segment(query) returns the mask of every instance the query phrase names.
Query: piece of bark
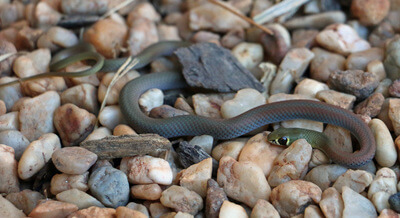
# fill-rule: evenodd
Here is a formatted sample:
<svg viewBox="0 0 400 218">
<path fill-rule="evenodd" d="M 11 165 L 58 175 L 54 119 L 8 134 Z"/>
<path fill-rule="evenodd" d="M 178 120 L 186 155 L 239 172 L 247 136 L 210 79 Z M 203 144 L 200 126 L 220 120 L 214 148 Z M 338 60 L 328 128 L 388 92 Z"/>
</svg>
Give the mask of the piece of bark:
<svg viewBox="0 0 400 218">
<path fill-rule="evenodd" d="M 212 158 L 213 168 L 212 173 L 213 171 L 213 174 L 217 172 L 218 168 L 218 161 L 217 161 L 213 158 L 201 147 L 197 145 L 194 145 L 190 144 L 186 141 L 181 141 L 183 142 L 180 142 L 178 147 L 176 151 L 179 157 L 179 160 L 181 164 L 184 168 L 187 168 L 192 165 L 200 162 L 205 159 L 210 158 Z"/>
<path fill-rule="evenodd" d="M 244 88 L 253 88 L 263 93 L 264 88 L 261 84 L 247 69 L 243 67 L 231 53 L 230 51 L 213 43 L 198 43 L 191 46 L 178 49 L 175 53 L 178 57 L 183 67 L 183 74 L 188 84 L 193 87 L 199 87 L 214 90 L 220 92 L 235 92 Z"/>
<path fill-rule="evenodd" d="M 169 140 L 163 137 L 156 134 L 141 134 L 139 135 L 133 135 L 111 136 L 96 140 L 85 141 L 79 144 L 81 147 L 85 148 L 94 153 L 97 154 L 99 159 L 119 158 L 146 154 L 154 156 L 158 156 L 162 154 L 171 148 L 171 144 Z"/>
</svg>

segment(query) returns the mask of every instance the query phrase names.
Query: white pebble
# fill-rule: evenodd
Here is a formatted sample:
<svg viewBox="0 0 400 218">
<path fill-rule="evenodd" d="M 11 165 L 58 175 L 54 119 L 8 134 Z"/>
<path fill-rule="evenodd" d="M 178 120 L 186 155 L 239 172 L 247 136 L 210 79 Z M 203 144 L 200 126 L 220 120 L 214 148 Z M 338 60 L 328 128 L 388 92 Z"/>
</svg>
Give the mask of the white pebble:
<svg viewBox="0 0 400 218">
<path fill-rule="evenodd" d="M 344 209 L 342 214 L 343 218 L 350 218 L 357 217 L 370 218 L 368 217 L 375 218 L 377 215 L 376 210 L 373 204 L 366 198 L 360 194 L 359 194 L 352 189 L 346 186 L 343 186 L 341 191 L 344 204 Z"/>
<path fill-rule="evenodd" d="M 109 129 L 114 129 L 118 124 L 122 124 L 126 123 L 126 122 L 121 111 L 119 106 L 115 105 L 111 105 L 113 106 L 106 106 L 100 113 L 98 118 L 101 125 Z"/>
<path fill-rule="evenodd" d="M 234 117 L 247 111 L 258 106 L 262 105 L 266 103 L 266 101 L 263 95 L 256 90 L 254 89 L 248 88 L 244 88 L 246 89 L 239 90 L 235 96 L 232 100 L 229 100 L 223 103 L 220 110 L 223 117 L 223 118 L 228 119 Z"/>
<path fill-rule="evenodd" d="M 164 100 L 164 96 L 163 92 L 159 89 L 153 88 L 155 89 L 151 89 L 142 94 L 142 95 L 139 99 L 139 104 L 145 112 L 149 112 L 154 108 L 163 105 Z"/>
<path fill-rule="evenodd" d="M 397 159 L 397 154 L 393 139 L 389 130 L 385 124 L 384 122 L 379 119 L 376 118 L 371 120 L 368 124 L 373 133 L 375 137 L 376 145 L 376 151 L 375 158 L 379 165 L 383 167 L 390 167 L 394 165 Z"/>
<path fill-rule="evenodd" d="M 236 57 L 238 60 L 246 69 L 251 70 L 261 63 L 261 62 L 264 58 L 264 53 L 263 48 L 261 44 L 255 43 L 241 42 L 232 49 L 232 55 Z"/>
<path fill-rule="evenodd" d="M 210 155 L 213 147 L 213 141 L 214 141 L 212 136 L 208 135 L 202 135 L 200 136 L 196 136 L 192 138 L 189 142 L 189 144 L 193 145 L 197 145 L 201 147 Z"/>
</svg>

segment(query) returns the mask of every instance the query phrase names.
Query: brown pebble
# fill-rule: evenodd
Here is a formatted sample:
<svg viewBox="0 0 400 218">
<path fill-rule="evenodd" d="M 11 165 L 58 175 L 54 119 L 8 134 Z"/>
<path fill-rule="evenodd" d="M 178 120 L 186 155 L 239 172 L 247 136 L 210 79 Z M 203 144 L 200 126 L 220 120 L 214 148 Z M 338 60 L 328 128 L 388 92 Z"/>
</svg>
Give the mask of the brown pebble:
<svg viewBox="0 0 400 218">
<path fill-rule="evenodd" d="M 390 7 L 390 1 L 388 0 L 353 0 L 351 6 L 351 13 L 356 17 L 358 17 L 361 23 L 368 26 L 373 25 L 375 25 L 381 22 L 387 15 L 389 11 Z"/>
<path fill-rule="evenodd" d="M 206 217 L 215 218 L 217 218 L 219 214 L 220 209 L 224 201 L 228 199 L 223 189 L 224 188 L 219 187 L 218 183 L 214 180 L 213 179 L 209 179 L 207 183 L 207 188 L 206 203 L 205 208 L 206 206 L 205 213 Z"/>
<path fill-rule="evenodd" d="M 390 96 L 396 97 L 400 97 L 400 79 L 398 79 L 394 81 L 393 82 L 391 86 L 390 84 L 389 91 Z"/>
<path fill-rule="evenodd" d="M 302 47 L 309 48 L 309 49 L 315 46 L 316 45 L 316 41 L 315 39 L 319 32 L 318 30 L 311 30 L 299 29 L 301 30 L 296 30 L 293 32 L 292 39 L 292 47 L 294 48 L 298 48 Z"/>
<path fill-rule="evenodd" d="M 113 133 L 114 136 L 129 135 L 137 135 L 137 133 L 129 126 L 124 124 L 120 124 L 118 125 L 114 128 Z"/>
<path fill-rule="evenodd" d="M 275 25 L 269 25 L 268 27 L 272 32 L 273 30 L 273 35 L 268 34 L 266 33 L 262 33 L 261 36 L 261 42 L 264 47 L 264 51 L 265 53 L 266 59 L 274 63 L 275 64 L 279 64 L 282 60 L 290 48 L 290 36 L 286 28 L 281 25 L 277 24 L 273 24 Z"/>
<path fill-rule="evenodd" d="M 365 72 L 361 70 L 348 70 L 346 71 L 336 71 L 330 74 L 328 81 L 328 85 L 332 88 L 336 90 L 351 94 L 357 97 L 358 100 L 362 100 L 368 97 L 375 89 L 379 84 L 378 77 L 374 74 L 369 72 Z"/>
<path fill-rule="evenodd" d="M 380 93 L 374 93 L 374 94 L 370 96 L 366 99 L 357 105 L 354 110 L 356 114 L 366 115 L 367 116 L 372 117 L 376 117 L 380 112 L 385 99 L 383 95 Z"/>
<path fill-rule="evenodd" d="M 63 202 L 52 200 L 44 200 L 37 205 L 28 216 L 33 218 L 52 217 L 66 217 L 70 214 L 78 210 L 78 206 L 74 204 Z"/>
<path fill-rule="evenodd" d="M 7 111 L 6 106 L 4 101 L 0 100 L 0 116 L 5 114 Z"/>
<path fill-rule="evenodd" d="M 159 184 L 148 184 L 146 185 L 135 185 L 131 187 L 131 191 L 132 197 L 136 199 L 153 200 L 159 200 L 161 196 L 162 190 Z"/>
<path fill-rule="evenodd" d="M 83 209 L 75 212 L 69 215 L 67 218 L 81 218 L 92 217 L 111 218 L 115 218 L 116 216 L 116 210 L 112 208 L 101 208 L 93 206 L 86 209 Z"/>
</svg>

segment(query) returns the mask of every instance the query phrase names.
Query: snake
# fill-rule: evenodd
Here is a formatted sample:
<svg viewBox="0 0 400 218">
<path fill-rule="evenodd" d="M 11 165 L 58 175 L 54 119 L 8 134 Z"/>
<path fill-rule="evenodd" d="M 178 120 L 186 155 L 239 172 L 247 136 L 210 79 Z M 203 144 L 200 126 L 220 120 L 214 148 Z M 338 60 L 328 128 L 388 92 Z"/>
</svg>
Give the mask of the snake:
<svg viewBox="0 0 400 218">
<path fill-rule="evenodd" d="M 119 103 L 122 114 L 129 125 L 138 133 L 155 133 L 168 138 L 185 136 L 210 135 L 217 139 L 224 140 L 239 137 L 268 124 L 289 120 L 304 119 L 318 121 L 342 127 L 349 130 L 353 134 L 360 144 L 360 150 L 353 153 L 344 153 L 335 148 L 326 137 L 316 141 L 323 144 L 318 147 L 330 157 L 333 162 L 352 168 L 360 167 L 373 159 L 376 151 L 375 139 L 367 124 L 360 118 L 350 111 L 330 104 L 311 100 L 290 100 L 270 103 L 259 106 L 230 119 L 218 119 L 195 115 L 185 115 L 159 119 L 150 117 L 143 113 L 139 105 L 139 99 L 143 93 L 153 88 L 164 90 L 184 88 L 188 87 L 183 76 L 180 72 L 171 71 L 146 74 L 127 82 L 120 92 Z M 90 69 L 77 72 L 50 72 L 16 80 L 9 83 L 0 84 L 0 87 L 24 81 L 51 76 L 75 77 L 89 75 L 99 71 L 105 72 L 117 70 L 127 59 L 121 58 L 105 60 L 103 56 L 97 53 L 91 46 L 84 44 L 67 49 L 55 55 L 50 66 L 50 70 L 58 70 L 73 62 L 84 60 L 91 60 L 96 62 Z M 156 58 L 167 55 L 171 55 L 176 49 L 190 45 L 192 43 L 177 41 L 163 41 L 152 45 L 148 47 L 135 57 L 139 63 L 132 69 L 137 69 L 145 66 Z M 305 137 L 312 140 L 316 140 L 323 133 L 315 134 L 305 133 L 303 134 L 296 133 L 295 135 Z M 282 138 L 272 140 L 271 136 L 269 140 L 277 142 Z M 294 138 L 293 134 L 287 137 Z"/>
</svg>

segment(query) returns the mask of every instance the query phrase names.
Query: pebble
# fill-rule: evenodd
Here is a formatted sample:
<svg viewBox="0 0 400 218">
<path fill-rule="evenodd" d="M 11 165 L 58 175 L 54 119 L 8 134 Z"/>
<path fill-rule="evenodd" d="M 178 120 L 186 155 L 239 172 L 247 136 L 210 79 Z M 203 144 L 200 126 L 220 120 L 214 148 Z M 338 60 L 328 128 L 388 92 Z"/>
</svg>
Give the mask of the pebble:
<svg viewBox="0 0 400 218">
<path fill-rule="evenodd" d="M 149 207 L 148 205 L 149 211 L 151 216 L 149 217 L 159 217 L 164 214 L 171 212 L 171 209 L 167 207 L 163 206 L 164 205 L 158 202 L 154 202 L 156 203 L 151 203 Z"/>
<path fill-rule="evenodd" d="M 246 69 L 251 70 L 258 66 L 264 58 L 264 53 L 263 48 L 261 44 L 255 43 L 242 42 L 237 45 L 231 50 L 233 56 L 237 58 L 238 60 Z"/>
<path fill-rule="evenodd" d="M 245 145 L 248 139 L 249 138 L 241 138 L 237 139 L 226 141 L 216 145 L 212 150 L 212 154 L 211 152 L 212 157 L 218 161 L 224 156 L 229 156 L 235 159 L 236 160 L 238 160 L 239 154 L 244 154 L 240 152 L 242 151 L 242 149 Z"/>
<path fill-rule="evenodd" d="M 378 48 L 374 47 L 363 51 L 353 53 L 348 56 L 346 60 L 345 66 L 347 70 L 366 70 L 368 64 L 373 61 L 382 61 L 384 57 L 384 51 L 382 48 Z"/>
<path fill-rule="evenodd" d="M 56 195 L 67 190 L 74 189 L 76 189 L 85 192 L 89 189 L 88 184 L 89 172 L 87 172 L 80 175 L 59 174 L 54 175 L 51 180 L 50 187 L 50 192 L 54 195 Z"/>
<path fill-rule="evenodd" d="M 239 115 L 251 109 L 264 104 L 266 103 L 266 99 L 264 97 L 261 93 L 254 89 L 249 88 L 245 88 L 238 91 L 233 99 L 226 101 L 221 105 L 221 109 L 220 110 L 223 118 L 228 119 Z"/>
<path fill-rule="evenodd" d="M 196 136 L 192 138 L 189 142 L 189 144 L 193 145 L 197 145 L 204 149 L 207 153 L 207 154 L 211 154 L 211 152 L 213 148 L 213 144 L 214 140 L 212 136 L 208 135 L 199 135 L 201 136 Z"/>
<path fill-rule="evenodd" d="M 400 78 L 400 56 L 398 55 L 398 51 L 400 48 L 400 38 L 399 36 L 395 36 L 387 42 L 387 44 L 385 47 L 385 57 L 383 62 L 388 79 L 395 80 L 399 78 Z"/>
<path fill-rule="evenodd" d="M 380 93 L 375 93 L 371 95 L 363 101 L 358 104 L 354 109 L 354 112 L 357 114 L 363 115 L 371 117 L 376 117 L 379 113 L 384 102 L 384 96 Z"/>
<path fill-rule="evenodd" d="M 147 216 L 141 212 L 125 207 L 121 207 L 121 206 L 116 209 L 116 217 L 133 217 L 142 218 L 146 218 L 149 216 Z"/>
<path fill-rule="evenodd" d="M 320 188 L 316 185 L 310 182 L 299 180 L 292 180 L 285 183 L 283 183 L 273 189 L 271 193 L 270 200 L 272 204 L 282 217 L 294 216 L 298 214 L 303 213 L 307 205 L 315 203 L 318 204 L 320 201 L 322 192 Z M 290 202 L 290 204 L 287 203 Z"/>
<path fill-rule="evenodd" d="M 6 106 L 4 101 L 0 100 L 0 116 L 6 114 L 7 110 Z"/>
<path fill-rule="evenodd" d="M 351 53 L 362 51 L 369 49 L 370 47 L 369 43 L 361 38 L 359 36 L 355 30 L 351 26 L 344 24 L 333 24 L 328 26 L 317 35 L 316 39 L 320 46 L 336 53 L 344 55 L 348 55 Z"/>
<path fill-rule="evenodd" d="M 233 29 L 238 28 L 248 28 L 249 24 L 230 12 L 225 9 L 218 7 L 211 3 L 204 3 L 197 7 L 193 8 L 189 11 L 189 25 L 190 29 L 194 31 L 199 30 L 210 29 L 216 32 L 227 32 Z M 233 8 L 227 4 L 225 5 L 229 7 Z"/>
<path fill-rule="evenodd" d="M 238 45 L 239 44 L 244 41 L 245 37 L 245 33 L 243 29 L 241 28 L 237 28 L 229 31 L 222 37 L 220 41 L 222 46 L 226 48 L 230 49 Z"/>
<path fill-rule="evenodd" d="M 33 191 L 29 189 L 26 189 L 20 192 L 11 193 L 6 196 L 6 199 L 9 201 L 19 209 L 20 209 L 26 214 L 28 214 L 36 207 L 40 200 L 45 199 L 45 197 L 40 193 L 36 191 Z"/>
<path fill-rule="evenodd" d="M 323 213 L 326 217 L 339 218 L 341 217 L 343 211 L 344 205 L 343 200 L 340 194 L 335 188 L 331 187 L 323 191 L 321 201 L 320 199 L 319 205 Z"/>
<path fill-rule="evenodd" d="M 345 186 L 350 188 L 355 191 L 355 192 L 360 193 L 365 190 L 365 188 L 369 186 L 373 180 L 373 176 L 369 172 L 362 170 L 356 170 L 348 169 L 345 173 L 339 176 L 334 183 L 332 187 L 336 188 L 339 192 L 341 192 L 343 187 Z"/>
<path fill-rule="evenodd" d="M 164 96 L 163 92 L 159 89 L 154 89 L 156 88 L 152 89 L 151 89 L 142 94 L 140 98 L 139 99 L 139 104 L 142 109 L 147 113 L 151 111 L 152 109 L 160 106 L 163 105 L 164 100 Z"/>
<path fill-rule="evenodd" d="M 160 105 L 162 106 L 152 108 L 150 112 L 149 113 L 149 117 L 158 118 L 167 118 L 172 117 L 185 115 L 189 115 L 189 113 L 185 111 L 177 109 L 169 105 Z"/>
<path fill-rule="evenodd" d="M 340 11 L 330 11 L 326 12 L 314 14 L 298 17 L 289 20 L 284 23 L 284 26 L 290 30 L 303 28 L 318 29 L 322 29 L 327 26 L 332 24 L 343 23 L 346 21 L 346 16 L 344 12 Z"/>
<path fill-rule="evenodd" d="M 117 125 L 126 123 L 126 122 L 122 113 L 119 106 L 115 105 L 111 105 L 113 106 L 106 106 L 99 114 L 98 118 L 101 125 L 109 129 L 114 129 Z"/>
<path fill-rule="evenodd" d="M 111 130 L 105 127 L 100 127 L 98 128 L 93 130 L 93 132 L 88 135 L 83 142 L 93 140 L 98 140 L 112 135 Z"/>
<path fill-rule="evenodd" d="M 80 210 L 70 214 L 68 217 L 68 218 L 89 217 L 95 217 L 114 218 L 115 216 L 116 210 L 112 208 L 101 208 L 93 206 L 88 208 Z"/>
<path fill-rule="evenodd" d="M 194 164 L 187 168 L 179 172 L 179 185 L 197 193 L 198 194 L 202 197 L 206 197 L 207 191 L 207 182 L 210 178 L 211 180 L 212 172 L 212 158 L 208 158 L 196 164 Z"/>
<path fill-rule="evenodd" d="M 229 197 L 245 204 L 253 208 L 258 199 L 268 199 L 270 195 L 271 191 L 270 187 L 261 168 L 252 162 L 246 161 L 237 162 L 237 161 L 230 157 L 225 156 L 220 159 L 217 177 L 217 181 L 219 185 L 223 187 L 228 197 Z"/>
<path fill-rule="evenodd" d="M 315 205 L 309 205 L 304 211 L 304 217 L 306 218 L 310 217 L 323 218 L 325 217 L 319 207 Z"/>
<path fill-rule="evenodd" d="M 398 79 L 394 81 L 393 82 L 389 87 L 388 91 L 390 95 L 391 96 L 396 97 L 400 97 L 400 80 Z"/>
<path fill-rule="evenodd" d="M 324 191 L 330 187 L 337 179 L 337 178 L 343 174 L 348 170 L 344 167 L 339 165 L 334 164 L 330 164 L 328 165 L 323 165 L 317 166 L 310 170 L 304 178 L 304 180 L 311 182 L 316 185 L 323 191 Z"/>
<path fill-rule="evenodd" d="M 387 21 L 384 21 L 382 22 L 374 28 L 370 35 L 368 39 L 372 47 L 384 47 L 385 43 L 385 41 L 395 36 L 395 32 L 391 24 Z"/>
<path fill-rule="evenodd" d="M 46 48 L 50 50 L 51 52 L 55 52 L 61 48 L 65 48 L 74 46 L 74 45 L 78 44 L 79 40 L 77 36 L 71 31 L 67 29 L 61 27 L 53 26 L 55 27 L 50 27 L 45 33 L 40 36 L 37 42 L 38 49 L 39 48 Z"/>
<path fill-rule="evenodd" d="M 206 217 L 213 218 L 218 218 L 219 213 L 222 205 L 224 201 L 228 200 L 228 199 L 223 189 L 218 184 L 214 179 L 209 179 L 207 182 L 207 192 L 205 202 L 205 213 Z"/>
<path fill-rule="evenodd" d="M 400 135 L 400 111 L 399 113 L 400 107 L 400 99 L 396 99 L 392 98 L 394 99 L 389 99 L 389 102 L 388 115 L 394 130 L 396 136 Z"/>
<path fill-rule="evenodd" d="M 56 110 L 60 105 L 60 98 L 57 92 L 53 91 L 49 91 L 33 98 L 25 99 L 21 104 L 18 117 L 20 122 L 19 123 L 20 127 L 19 129 L 24 136 L 30 141 L 34 141 L 44 134 L 54 132 L 53 120 L 54 120 L 53 116 Z"/>
<path fill-rule="evenodd" d="M 390 0 L 354 0 L 351 4 L 351 11 L 352 15 L 358 18 L 362 24 L 369 26 L 372 26 L 380 23 L 387 15 L 389 11 L 390 7 Z"/>
<path fill-rule="evenodd" d="M 397 212 L 398 213 L 400 213 L 400 192 L 397 192 L 397 193 L 390 196 L 388 202 L 390 204 L 390 208 Z"/>
<path fill-rule="evenodd" d="M 58 132 L 64 146 L 72 146 L 77 145 L 81 142 L 93 131 L 96 120 L 96 116 L 90 113 L 86 110 L 82 109 L 71 103 L 66 103 L 68 104 L 63 105 L 56 109 L 54 113 L 54 125 Z"/>
<path fill-rule="evenodd" d="M 353 107 L 354 102 L 356 101 L 356 97 L 353 95 L 352 95 L 345 93 L 340 92 L 333 90 L 321 90 L 323 91 L 319 91 L 316 95 L 316 98 L 326 103 L 341 107 L 345 109 L 352 109 Z"/>
<path fill-rule="evenodd" d="M 374 93 L 380 93 L 386 98 L 390 97 L 389 96 L 389 89 L 392 83 L 393 82 L 389 79 L 385 79 L 381 81 L 378 86 L 375 90 Z"/>
<path fill-rule="evenodd" d="M 108 207 L 116 208 L 119 206 L 123 206 L 127 204 L 129 199 L 129 185 L 127 177 L 123 172 L 112 167 L 108 166 L 104 166 L 99 168 L 92 172 L 89 179 L 88 184 L 91 192 L 93 196 L 99 200 L 102 204 Z"/>
<path fill-rule="evenodd" d="M 280 216 L 278 212 L 271 203 L 265 200 L 261 199 L 259 199 L 253 209 L 251 213 L 251 218 L 262 217 L 279 218 Z"/>
<path fill-rule="evenodd" d="M 384 209 L 384 211 L 383 209 L 378 217 L 381 218 L 397 218 L 399 217 L 398 212 L 397 214 L 394 210 L 388 209 Z"/>
<path fill-rule="evenodd" d="M 270 94 L 285 93 L 289 93 L 296 79 L 300 78 L 304 73 L 312 59 L 314 58 L 314 54 L 309 50 L 305 48 L 294 48 L 288 52 L 280 64 L 278 72 L 271 85 Z"/>
<path fill-rule="evenodd" d="M 38 49 L 17 58 L 14 63 L 13 68 L 14 71 L 18 77 L 23 78 L 28 76 L 32 76 L 38 74 L 46 72 L 51 59 L 51 55 L 50 50 L 46 49 Z"/>
<path fill-rule="evenodd" d="M 129 72 L 118 80 L 113 86 L 110 90 L 106 102 L 107 105 L 111 105 L 118 104 L 120 91 L 129 81 L 134 79 L 140 76 L 140 74 L 136 71 L 129 71 Z M 102 102 L 103 100 L 104 102 L 105 95 L 109 86 L 115 75 L 115 73 L 111 72 L 103 76 L 100 84 L 98 90 L 98 101 Z"/>
<path fill-rule="evenodd" d="M 14 206 L 13 203 L 12 203 L 6 199 L 1 195 L 0 196 L 0 216 L 3 217 L 4 217 L 23 218 L 27 216 L 19 209 Z"/>
<path fill-rule="evenodd" d="M 295 94 L 299 94 L 305 96 L 312 97 L 310 98 L 315 98 L 316 94 L 320 91 L 325 90 L 329 90 L 329 87 L 324 83 L 311 79 L 305 78 L 299 82 L 295 88 L 294 93 Z"/>
<path fill-rule="evenodd" d="M 22 94 L 20 86 L 20 84 L 16 84 L 16 85 L 9 86 L 1 88 L 0 89 L 0 100 L 2 100 L 5 104 L 8 112 L 9 111 L 10 111 L 16 101 L 17 102 L 21 97 L 22 99 Z M 15 80 L 15 78 L 7 77 L 1 77 L 0 80 L 0 84 L 8 82 Z"/>
<path fill-rule="evenodd" d="M 199 31 L 192 36 L 191 40 L 195 43 L 207 42 L 214 43 L 218 45 L 220 45 L 220 35 L 214 33 L 209 31 Z"/>
<path fill-rule="evenodd" d="M 18 164 L 14 156 L 14 150 L 12 147 L 2 144 L 0 144 L 0 173 L 1 171 L 2 175 L 0 178 L 0 193 L 4 193 L 6 194 L 20 191 L 18 177 L 17 168 L 17 164 Z"/>
<path fill-rule="evenodd" d="M 168 188 L 162 192 L 162 195 L 160 199 L 161 202 L 164 206 L 172 208 L 177 211 L 188 213 L 194 215 L 196 215 L 199 211 L 203 209 L 203 200 L 200 195 L 193 191 L 191 191 L 186 188 L 179 186 L 173 185 Z"/>
<path fill-rule="evenodd" d="M 146 155 L 146 156 L 125 157 L 121 161 L 120 170 L 125 173 L 128 177 L 129 182 L 135 184 L 149 184 L 154 183 L 164 185 L 169 185 L 172 183 L 173 175 L 172 170 L 169 164 L 166 160 Z"/>
<path fill-rule="evenodd" d="M 49 26 L 57 24 L 62 17 L 62 14 L 56 10 L 54 9 L 45 2 L 39 2 L 36 7 L 35 9 L 34 16 L 36 20 L 38 26 L 41 27 L 48 28 Z"/>
<path fill-rule="evenodd" d="M 104 207 L 104 205 L 99 201 L 93 197 L 86 193 L 80 190 L 76 189 L 71 189 L 64 191 L 56 195 L 56 199 L 60 201 L 70 203 L 76 205 L 80 210 L 83 209 L 93 206 L 100 207 Z"/>
<path fill-rule="evenodd" d="M 137 133 L 129 126 L 124 124 L 120 124 L 118 125 L 114 128 L 113 133 L 114 136 L 129 135 L 137 135 Z"/>
<path fill-rule="evenodd" d="M 150 217 L 149 214 L 148 210 L 144 205 L 132 202 L 131 202 L 127 204 L 126 207 L 140 212 L 144 214 L 148 217 Z"/>
<path fill-rule="evenodd" d="M 128 32 L 128 29 L 121 17 L 114 17 L 103 19 L 98 21 L 85 32 L 83 36 L 85 40 L 93 45 L 99 53 L 103 55 L 106 58 L 116 58 L 120 53 L 126 37 Z"/>
<path fill-rule="evenodd" d="M 241 206 L 237 204 L 231 202 L 227 200 L 225 200 L 222 205 L 220 210 L 219 217 L 222 218 L 228 218 L 232 217 L 243 218 L 248 218 L 248 216 L 245 209 Z"/>
<path fill-rule="evenodd" d="M 136 199 L 151 200 L 159 200 L 159 199 L 161 196 L 162 189 L 161 189 L 160 185 L 156 184 L 150 184 L 146 185 L 136 185 L 132 186 L 130 190 L 132 197 Z"/>
<path fill-rule="evenodd" d="M 310 144 L 304 139 L 300 139 L 295 141 L 291 146 L 284 150 L 275 158 L 271 172 L 268 177 L 268 182 L 273 188 L 281 184 L 289 181 L 303 178 L 307 172 L 308 168 L 308 164 L 311 158 L 312 148 Z"/>
<path fill-rule="evenodd" d="M 269 132 L 264 132 L 256 135 L 251 138 L 246 142 L 243 141 L 245 144 L 243 148 L 240 152 L 239 158 L 237 160 L 242 162 L 247 161 L 254 163 L 262 169 L 265 176 L 269 175 L 272 169 L 275 158 L 285 149 L 281 146 L 277 146 L 269 143 L 267 139 Z M 215 148 L 213 151 L 214 152 Z"/>
<path fill-rule="evenodd" d="M 324 130 L 323 134 L 325 134 L 334 142 L 338 149 L 341 149 L 342 151 L 351 153 L 353 152 L 353 148 L 351 135 L 350 131 L 344 128 L 333 125 L 328 124 Z"/>
<path fill-rule="evenodd" d="M 50 217 L 66 217 L 70 214 L 78 210 L 78 208 L 76 205 L 69 203 L 57 201 L 49 199 L 47 200 L 42 200 L 31 212 L 28 216 L 33 218 Z"/>
<path fill-rule="evenodd" d="M 157 11 L 151 3 L 147 2 L 142 2 L 138 4 L 129 12 L 127 19 L 127 22 L 130 27 L 133 20 L 137 18 L 145 18 L 152 21 L 157 22 L 159 22 L 161 18 L 160 14 Z"/>
<path fill-rule="evenodd" d="M 317 46 L 315 38 L 319 31 L 312 29 L 311 30 L 305 29 L 297 29 L 299 30 L 294 30 L 292 34 L 292 47 L 297 48 L 304 47 L 310 49 L 313 47 Z"/>
<path fill-rule="evenodd" d="M 21 132 L 14 130 L 7 130 L 3 131 L 0 131 L 0 144 L 3 144 L 9 146 L 13 148 L 15 153 L 15 159 L 18 161 L 29 144 L 30 142 L 25 138 L 27 137 L 23 136 Z"/>
<path fill-rule="evenodd" d="M 180 110 L 182 110 L 188 112 L 190 114 L 194 114 L 194 112 L 192 108 L 187 101 L 187 100 L 181 97 L 178 97 L 175 102 L 174 105 L 174 107 Z"/>
<path fill-rule="evenodd" d="M 177 27 L 176 26 L 161 24 L 160 23 L 157 27 L 157 31 L 159 35 L 159 40 L 162 41 L 182 41 L 179 35 L 179 31 Z"/>
<path fill-rule="evenodd" d="M 397 185 L 397 178 L 395 172 L 389 168 L 383 167 L 376 172 L 376 175 L 370 186 L 368 190 L 368 199 L 370 199 L 379 213 L 384 209 L 389 209 L 390 207 L 388 200 L 389 200 L 389 197 L 397 192 L 396 183 Z"/>
<path fill-rule="evenodd" d="M 392 167 L 395 163 L 397 159 L 397 154 L 393 139 L 389 130 L 385 124 L 384 122 L 379 119 L 372 119 L 368 124 L 375 137 L 376 144 L 377 146 L 377 150 L 375 155 L 375 159 L 380 166 L 385 167 Z"/>
<path fill-rule="evenodd" d="M 267 26 L 273 33 L 273 35 L 267 34 L 268 33 L 263 33 L 259 36 L 255 37 L 257 40 L 261 42 L 264 48 L 265 58 L 267 60 L 277 65 L 281 63 L 282 60 L 291 47 L 291 37 L 288 30 L 283 26 L 281 24 L 275 23 Z"/>
<path fill-rule="evenodd" d="M 0 74 L 1 76 L 10 75 L 12 70 L 12 65 L 17 56 L 14 55 L 0 62 Z M 13 43 L 10 42 L 6 40 L 1 40 L 0 45 L 0 55 L 11 53 L 16 53 L 17 51 Z"/>
<path fill-rule="evenodd" d="M 195 113 L 196 114 L 202 116 L 214 118 L 222 118 L 221 114 L 219 110 L 221 106 L 225 101 L 233 99 L 234 95 L 232 94 L 196 94 L 192 96 L 193 105 Z"/>
<path fill-rule="evenodd" d="M 159 41 L 159 37 L 157 32 L 157 28 L 154 21 L 148 19 L 143 17 L 137 17 L 131 21 L 128 33 L 128 38 L 127 42 L 130 56 L 134 56 L 137 55 L 147 47 L 154 43 L 155 43 Z"/>
<path fill-rule="evenodd" d="M 379 84 L 378 78 L 374 74 L 360 70 L 348 70 L 346 71 L 336 71 L 330 74 L 328 81 L 328 85 L 338 91 L 342 91 L 353 95 L 357 97 L 357 100 L 362 100 L 368 97 L 375 89 Z"/>
<path fill-rule="evenodd" d="M 76 1 L 72 0 L 63 0 L 65 1 L 61 1 L 61 10 L 66 14 L 94 14 L 94 15 L 98 14 L 100 15 L 105 13 L 108 9 L 108 1 L 104 0 L 92 0 L 84 1 L 80 0 Z"/>
<path fill-rule="evenodd" d="M 345 218 L 356 217 L 376 217 L 377 215 L 374 205 L 366 198 L 360 194 L 359 194 L 352 189 L 346 186 L 343 186 L 341 191 L 344 204 L 344 208 L 342 216 Z"/>
<path fill-rule="evenodd" d="M 18 164 L 18 174 L 20 179 L 25 180 L 32 178 L 38 171 L 44 167 L 46 163 L 50 160 L 52 155 L 55 150 L 61 149 L 61 145 L 59 137 L 53 133 L 48 133 L 43 135 L 35 141 L 31 142 L 22 155 Z"/>
<path fill-rule="evenodd" d="M 386 74 L 384 66 L 382 62 L 383 61 L 376 60 L 372 60 L 374 61 L 369 62 L 366 69 L 367 72 L 370 72 L 376 75 L 379 79 L 380 82 L 386 78 Z"/>
<path fill-rule="evenodd" d="M 94 86 L 90 84 L 82 84 L 71 87 L 63 92 L 62 92 L 60 96 L 62 105 L 69 103 L 71 103 L 75 105 L 88 111 L 93 114 L 97 114 L 99 111 L 99 104 L 97 98 L 97 88 Z"/>
<path fill-rule="evenodd" d="M 65 147 L 56 151 L 52 155 L 52 160 L 56 168 L 63 173 L 70 174 L 83 174 L 96 162 L 97 158 L 96 154 L 84 148 L 78 147 Z"/>
<path fill-rule="evenodd" d="M 10 112 L 0 116 L 0 131 L 15 130 L 16 132 L 19 128 L 19 119 L 18 121 L 19 112 Z"/>
</svg>

